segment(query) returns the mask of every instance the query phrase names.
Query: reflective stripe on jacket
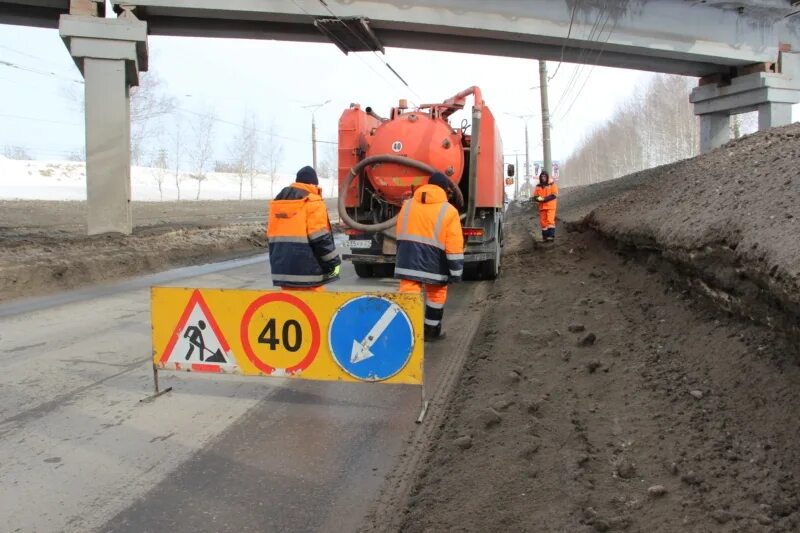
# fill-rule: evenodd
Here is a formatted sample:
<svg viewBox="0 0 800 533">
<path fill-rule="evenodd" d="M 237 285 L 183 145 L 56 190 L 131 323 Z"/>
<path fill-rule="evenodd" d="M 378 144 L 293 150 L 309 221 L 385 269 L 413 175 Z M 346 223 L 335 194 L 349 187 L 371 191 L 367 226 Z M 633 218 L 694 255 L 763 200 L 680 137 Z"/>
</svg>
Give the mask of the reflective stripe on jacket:
<svg viewBox="0 0 800 533">
<path fill-rule="evenodd" d="M 551 195 L 557 196 L 559 192 L 558 187 L 553 181 L 544 186 L 540 185 L 537 185 L 534 192 L 534 196 L 539 196 L 546 198 Z M 553 197 L 553 199 L 539 204 L 539 210 L 555 210 L 557 207 L 557 199 Z"/>
<path fill-rule="evenodd" d="M 416 190 L 413 198 L 405 202 L 399 214 L 396 227 L 397 237 L 397 251 L 395 273 L 396 278 L 418 281 L 424 283 L 441 285 L 460 279 L 463 273 L 464 253 L 464 243 L 461 223 L 457 209 L 449 204 L 444 190 L 435 185 L 424 185 Z"/>
<path fill-rule="evenodd" d="M 321 197 L 321 190 L 316 186 L 299 183 L 295 183 L 283 189 L 270 205 L 267 232 L 269 244 L 269 258 L 273 284 L 284 287 L 303 287 L 320 285 L 333 281 L 339 277 L 326 277 L 326 273 L 331 272 L 342 262 L 336 250 L 326 207 Z"/>
</svg>

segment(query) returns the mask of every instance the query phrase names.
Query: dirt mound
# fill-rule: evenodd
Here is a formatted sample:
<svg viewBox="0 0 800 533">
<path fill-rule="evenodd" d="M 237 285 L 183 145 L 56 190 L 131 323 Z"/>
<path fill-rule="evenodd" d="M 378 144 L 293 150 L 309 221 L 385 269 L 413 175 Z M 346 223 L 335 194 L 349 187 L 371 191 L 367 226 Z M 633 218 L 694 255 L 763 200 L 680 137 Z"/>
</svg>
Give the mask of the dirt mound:
<svg viewBox="0 0 800 533">
<path fill-rule="evenodd" d="M 85 202 L 0 201 L 0 301 L 23 296 L 30 296 L 192 264 L 200 264 L 261 251 L 267 245 L 262 234 L 268 205 L 262 201 L 224 202 L 136 202 L 133 206 L 135 228 L 133 236 L 110 235 L 85 236 Z"/>
<path fill-rule="evenodd" d="M 730 143 L 705 155 L 615 180 L 567 192 L 564 210 L 560 213 L 564 220 L 583 221 L 593 229 L 631 247 L 658 252 L 666 259 L 683 267 L 697 282 L 697 286 L 724 307 L 769 325 L 798 330 L 797 319 L 800 314 L 800 123 L 755 134 Z"/>
<path fill-rule="evenodd" d="M 0 301 L 61 290 L 189 265 L 201 264 L 233 258 L 264 251 L 266 247 L 264 230 L 269 204 L 262 200 L 235 201 L 134 202 L 132 207 L 135 227 L 132 237 L 112 234 L 89 237 L 85 235 L 86 202 L 36 201 L 0 201 Z M 335 200 L 327 199 L 331 221 L 338 221 L 335 211 Z"/>
<path fill-rule="evenodd" d="M 592 234 L 562 231 L 554 247 L 535 246 L 527 233 L 535 224 L 531 216 L 516 213 L 510 226 L 503 275 L 486 301 L 490 306 L 440 430 L 396 529 L 408 532 L 429 531 L 797 531 L 800 527 L 800 448 L 796 441 L 800 419 L 800 369 L 797 364 L 797 349 L 765 327 L 734 319 L 695 301 L 676 279 L 616 253 Z"/>
</svg>

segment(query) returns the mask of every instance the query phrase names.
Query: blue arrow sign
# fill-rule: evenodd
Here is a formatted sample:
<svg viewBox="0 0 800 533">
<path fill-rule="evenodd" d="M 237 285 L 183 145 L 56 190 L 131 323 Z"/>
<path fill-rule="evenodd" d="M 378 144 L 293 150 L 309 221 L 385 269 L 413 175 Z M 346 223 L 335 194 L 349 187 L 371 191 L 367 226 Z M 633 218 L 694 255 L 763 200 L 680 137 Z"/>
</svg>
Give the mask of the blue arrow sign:
<svg viewBox="0 0 800 533">
<path fill-rule="evenodd" d="M 330 348 L 335 360 L 344 371 L 358 379 L 368 381 L 380 381 L 390 378 L 398 372 L 409 362 L 414 346 L 414 335 L 410 320 L 404 310 L 389 299 L 370 295 L 353 298 L 336 311 L 330 325 L 329 336 Z"/>
</svg>

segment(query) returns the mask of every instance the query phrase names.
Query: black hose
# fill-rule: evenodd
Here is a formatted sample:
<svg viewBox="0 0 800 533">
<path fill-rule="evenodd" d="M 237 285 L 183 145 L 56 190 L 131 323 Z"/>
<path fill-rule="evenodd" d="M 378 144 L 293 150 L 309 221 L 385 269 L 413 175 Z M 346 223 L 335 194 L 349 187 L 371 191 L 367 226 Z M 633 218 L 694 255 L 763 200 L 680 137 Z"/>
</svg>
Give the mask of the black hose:
<svg viewBox="0 0 800 533">
<path fill-rule="evenodd" d="M 386 221 L 376 224 L 361 224 L 348 215 L 345 205 L 346 196 L 352 182 L 366 167 L 381 163 L 386 163 L 402 165 L 426 172 L 429 176 L 438 171 L 433 167 L 420 161 L 397 155 L 376 155 L 364 159 L 352 167 L 339 192 L 338 207 L 340 219 L 346 223 L 348 227 L 361 231 L 376 232 L 384 231 L 395 226 L 397 215 Z M 458 197 L 459 204 L 463 206 L 463 196 L 459 188 L 448 178 L 453 190 Z"/>
<path fill-rule="evenodd" d="M 365 111 L 368 115 L 380 121 L 380 122 L 384 122 L 389 120 L 385 118 L 378 115 L 371 107 L 366 107 Z"/>
</svg>

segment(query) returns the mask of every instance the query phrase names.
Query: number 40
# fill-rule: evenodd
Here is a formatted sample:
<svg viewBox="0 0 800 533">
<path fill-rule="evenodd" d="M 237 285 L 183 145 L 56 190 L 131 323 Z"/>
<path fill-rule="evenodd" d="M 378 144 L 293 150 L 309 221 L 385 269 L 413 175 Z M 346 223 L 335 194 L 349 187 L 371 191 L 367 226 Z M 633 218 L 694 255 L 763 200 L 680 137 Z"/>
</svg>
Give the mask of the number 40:
<svg viewBox="0 0 800 533">
<path fill-rule="evenodd" d="M 286 321 L 281 328 L 281 338 L 277 338 L 277 323 L 275 318 L 270 318 L 261 332 L 258 338 L 258 343 L 269 345 L 270 350 L 276 350 L 278 346 L 282 344 L 285 349 L 290 352 L 296 352 L 302 344 L 302 330 L 300 324 L 295 320 L 291 319 Z"/>
</svg>

